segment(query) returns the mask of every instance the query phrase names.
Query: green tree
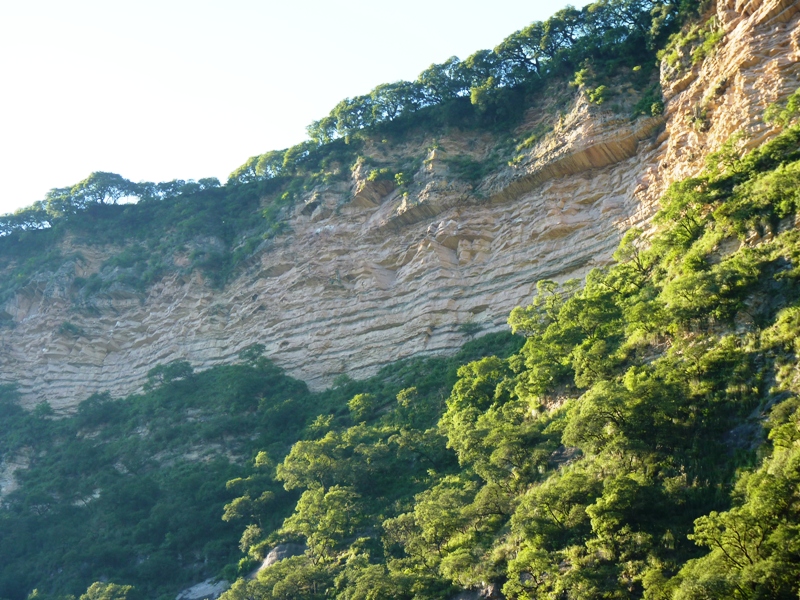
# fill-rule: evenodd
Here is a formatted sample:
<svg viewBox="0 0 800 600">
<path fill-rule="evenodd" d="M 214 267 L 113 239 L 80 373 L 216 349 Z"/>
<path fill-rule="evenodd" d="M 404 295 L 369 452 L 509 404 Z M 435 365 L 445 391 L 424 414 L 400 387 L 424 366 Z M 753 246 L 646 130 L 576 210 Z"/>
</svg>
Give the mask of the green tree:
<svg viewBox="0 0 800 600">
<path fill-rule="evenodd" d="M 375 409 L 377 406 L 377 400 L 373 394 L 356 394 L 348 403 L 348 407 L 354 421 L 358 422 L 366 420 Z"/>
<path fill-rule="evenodd" d="M 138 597 L 133 587 L 129 585 L 120 585 L 112 583 L 95 582 L 89 587 L 85 593 L 81 595 L 79 600 L 132 600 Z"/>
<path fill-rule="evenodd" d="M 73 186 L 70 191 L 74 203 L 78 206 L 83 207 L 95 204 L 116 204 L 120 199 L 130 196 L 139 196 L 140 190 L 137 184 L 133 183 L 117 174 L 105 172 L 93 172 L 87 178 Z"/>
<path fill-rule="evenodd" d="M 315 562 L 326 562 L 333 559 L 334 553 L 344 538 L 352 534 L 360 521 L 359 496 L 352 489 L 340 486 L 334 486 L 327 490 L 321 487 L 317 487 L 306 490 L 298 501 L 294 514 L 285 520 L 282 530 L 285 534 L 303 536 L 306 540 L 310 554 Z"/>
</svg>

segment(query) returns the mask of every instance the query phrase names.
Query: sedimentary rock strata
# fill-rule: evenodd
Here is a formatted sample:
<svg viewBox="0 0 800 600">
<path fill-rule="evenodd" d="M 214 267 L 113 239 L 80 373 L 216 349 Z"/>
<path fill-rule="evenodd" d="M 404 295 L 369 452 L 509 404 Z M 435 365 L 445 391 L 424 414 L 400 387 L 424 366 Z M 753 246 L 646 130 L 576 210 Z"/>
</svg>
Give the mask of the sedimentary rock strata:
<svg viewBox="0 0 800 600">
<path fill-rule="evenodd" d="M 721 0 L 716 13 L 725 35 L 716 52 L 700 64 L 661 74 L 665 98 L 665 115 L 631 120 L 576 96 L 561 120 L 512 167 L 504 167 L 474 186 L 458 179 L 449 171 L 447 157 L 462 154 L 480 158 L 491 140 L 460 134 L 437 140 L 420 138 L 392 152 L 424 154 L 426 159 L 405 194 L 390 181 L 369 181 L 365 169 L 354 169 L 352 184 L 318 189 L 295 208 L 288 232 L 264 247 L 236 279 L 223 290 L 212 289 L 199 273 L 168 275 L 142 295 L 120 291 L 94 299 L 91 312 L 76 310 L 68 293 L 71 279 L 95 271 L 105 258 L 103 248 L 69 248 L 82 256 L 28 286 L 2 308 L 14 326 L 0 329 L 0 380 L 17 382 L 28 406 L 45 400 L 57 408 L 69 408 L 93 392 L 108 390 L 116 396 L 136 391 L 153 365 L 183 358 L 199 369 L 235 360 L 239 351 L 254 343 L 264 343 L 267 356 L 315 389 L 326 386 L 340 373 L 363 378 L 389 362 L 420 353 L 444 353 L 459 347 L 476 328 L 486 332 L 503 328 L 509 310 L 530 300 L 537 280 L 579 278 L 590 269 L 608 262 L 625 228 L 648 221 L 668 183 L 699 172 L 707 155 L 737 131 L 746 132 L 742 145 L 753 147 L 776 132 L 761 120 L 764 109 L 800 87 L 800 6 L 791 0 Z"/>
</svg>

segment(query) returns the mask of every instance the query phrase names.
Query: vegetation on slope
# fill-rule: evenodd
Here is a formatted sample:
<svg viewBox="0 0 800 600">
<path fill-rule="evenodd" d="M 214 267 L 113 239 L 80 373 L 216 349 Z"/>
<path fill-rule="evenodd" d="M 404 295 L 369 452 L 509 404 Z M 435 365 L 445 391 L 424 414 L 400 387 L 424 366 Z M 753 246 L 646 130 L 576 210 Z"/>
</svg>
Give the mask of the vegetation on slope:
<svg viewBox="0 0 800 600">
<path fill-rule="evenodd" d="M 129 588 L 125 597 L 172 598 L 182 588 L 222 573 L 231 578 L 254 567 L 251 560 L 240 561 L 241 514 L 266 531 L 276 530 L 291 512 L 300 494 L 285 490 L 269 473 L 298 440 L 315 437 L 322 427 L 354 425 L 347 404 L 355 395 L 374 409 L 393 400 L 399 391 L 415 383 L 426 415 L 416 415 L 431 426 L 438 417 L 438 410 L 455 380 L 458 364 L 489 354 L 509 355 L 518 349 L 522 341 L 508 334 L 486 336 L 468 344 L 454 357 L 409 360 L 386 368 L 374 378 L 358 382 L 342 377 L 331 390 L 313 395 L 303 383 L 287 377 L 262 357 L 258 345 L 243 352 L 240 363 L 195 373 L 185 361 L 157 366 L 150 373 L 147 392 L 121 399 L 96 394 L 80 404 L 75 415 L 57 418 L 45 403 L 28 413 L 18 406 L 13 386 L 0 387 L 0 418 L 4 424 L 0 445 L 0 464 L 9 459 L 26 460 L 29 466 L 16 473 L 19 488 L 4 497 L 0 516 L 0 599 L 21 600 L 37 589 L 35 597 L 44 600 L 81 594 L 93 581 L 110 581 Z"/>
<path fill-rule="evenodd" d="M 462 367 L 436 427 L 425 430 L 406 415 L 416 406 L 413 389 L 401 391 L 392 409 L 370 410 L 370 401 L 355 397 L 350 406 L 361 423 L 345 429 L 329 423 L 314 439 L 297 442 L 274 474 L 287 490 L 303 490 L 294 512 L 275 533 L 249 528 L 245 548 L 256 558 L 278 541 L 305 541 L 307 552 L 264 569 L 255 581 L 238 580 L 225 600 L 287 598 L 443 598 L 463 588 L 496 587 L 508 598 L 795 598 L 800 580 L 800 449 L 797 367 L 800 235 L 793 225 L 800 203 L 800 126 L 793 126 L 761 148 L 739 159 L 734 140 L 710 158 L 704 174 L 672 186 L 656 219 L 659 230 L 644 244 L 636 230 L 625 235 L 612 268 L 591 272 L 583 287 L 542 282 L 532 305 L 511 312 L 511 328 L 527 337 L 524 348 L 508 358 L 488 357 Z"/>
<path fill-rule="evenodd" d="M 365 383 L 342 378 L 325 394 L 312 394 L 259 357 L 258 347 L 242 356 L 242 364 L 195 373 L 183 362 L 154 368 L 148 393 L 120 400 L 94 395 L 72 416 L 56 420 L 45 405 L 28 414 L 15 405 L 13 388 L 2 389 L 2 457 L 26 456 L 30 463 L 0 514 L 0 597 L 61 598 L 87 590 L 81 598 L 170 597 L 178 586 L 218 572 L 232 579 L 248 572 L 275 543 L 304 542 L 307 552 L 264 569 L 255 580 L 237 579 L 226 600 L 282 598 L 446 598 L 460 589 L 493 587 L 509 598 L 797 598 L 800 575 L 800 404 L 797 378 L 800 238 L 794 225 L 800 200 L 800 126 L 792 125 L 800 100 L 799 94 L 770 115 L 786 128 L 774 141 L 740 158 L 735 139 L 711 157 L 704 174 L 674 185 L 663 200 L 652 237 L 629 231 L 616 254 L 617 265 L 590 273 L 585 284 L 542 282 L 531 306 L 513 311 L 509 322 L 518 336 L 481 337 L 454 359 L 412 360 L 389 368 Z M 161 229 L 189 241 L 207 225 L 192 212 L 198 206 L 243 220 L 230 226 L 228 251 L 242 241 L 242 229 L 266 233 L 228 192 L 235 189 L 255 207 L 264 193 L 276 209 L 316 176 L 309 172 L 304 180 L 277 173 L 220 187 L 213 183 L 152 198 L 151 209 L 193 213 Z M 3 239 L 10 249 L 59 235 L 60 222 L 98 236 L 106 219 L 148 218 L 147 205 L 115 206 L 113 194 L 91 196 L 92 177 L 68 192 L 86 204 L 41 228 L 15 225 Z M 31 272 L 58 256 L 8 252 Z M 349 154 L 355 143 L 347 132 L 326 146 Z M 138 253 L 109 268 L 134 269 Z M 145 224 L 134 239 L 156 241 Z M 600 3 L 602 7 L 637 6 L 634 2 Z"/>
<path fill-rule="evenodd" d="M 232 558 L 239 532 L 219 519 L 224 504 L 232 499 L 223 482 L 244 473 L 241 463 L 252 454 L 253 443 L 263 447 L 291 443 L 302 428 L 311 408 L 305 386 L 284 376 L 266 362 L 227 366 L 194 375 L 185 362 L 152 371 L 153 391 L 115 401 L 106 394 L 93 396 L 81 403 L 74 416 L 56 419 L 45 403 L 29 414 L 14 404 L 14 389 L 4 389 L 1 406 L 4 428 L 2 457 L 27 456 L 30 465 L 16 474 L 19 488 L 4 498 L 4 509 L 0 514 L 0 598 L 23 598 L 34 588 L 44 591 L 81 592 L 92 581 L 109 578 L 118 582 L 132 582 L 150 597 L 157 597 L 155 591 L 197 581 Z"/>
<path fill-rule="evenodd" d="M 675 184 L 664 198 L 654 234 L 646 242 L 637 231 L 628 232 L 616 255 L 617 265 L 590 273 L 584 284 L 542 282 L 532 305 L 512 311 L 509 322 L 518 335 L 480 337 L 452 359 L 408 360 L 363 383 L 341 377 L 333 389 L 315 396 L 264 361 L 257 346 L 242 355 L 243 363 L 195 374 L 184 362 L 153 369 L 149 393 L 124 400 L 90 397 L 71 418 L 53 419 L 45 406 L 27 414 L 13 404 L 13 390 L 5 389 L 3 457 L 28 453 L 31 468 L 20 473 L 20 488 L 8 496 L 2 518 L 0 595 L 16 600 L 37 586 L 37 598 L 68 598 L 95 580 L 85 598 L 169 597 L 179 584 L 217 572 L 231 578 L 249 572 L 273 545 L 283 542 L 303 542 L 306 552 L 263 569 L 255 580 L 237 579 L 225 599 L 316 598 L 448 598 L 460 589 L 493 587 L 509 598 L 795 598 L 800 580 L 800 390 L 797 383 L 800 237 L 794 225 L 800 204 L 800 126 L 791 124 L 800 93 L 771 115 L 787 128 L 764 147 L 739 158 L 736 138 L 711 157 L 703 175 Z M 237 466 L 236 456 L 254 456 L 249 468 Z"/>
<path fill-rule="evenodd" d="M 318 186 L 347 181 L 365 140 L 401 140 L 411 131 L 443 132 L 452 127 L 497 132 L 496 164 L 455 168 L 470 185 L 499 166 L 512 161 L 529 140 L 504 139 L 529 106 L 541 104 L 543 93 L 558 82 L 570 80 L 597 104 L 613 96 L 615 88 L 625 83 L 637 88 L 640 98 L 632 115 L 661 113 L 660 92 L 653 83 L 657 50 L 686 19 L 698 14 L 700 3 L 692 0 L 601 0 L 580 10 L 568 7 L 544 22 L 536 22 L 504 39 L 494 50 L 481 50 L 462 61 L 455 57 L 427 69 L 414 81 L 380 85 L 365 96 L 343 100 L 325 117 L 308 127 L 310 139 L 293 147 L 252 157 L 232 173 L 224 186 L 213 177 L 196 181 L 132 182 L 114 173 L 96 172 L 75 185 L 51 190 L 44 199 L 12 214 L 0 216 L 0 302 L 47 271 L 54 273 L 84 259 L 80 254 L 65 251 L 65 240 L 79 244 L 99 244 L 119 249 L 94 277 L 77 281 L 73 290 L 78 302 L 93 294 L 117 287 L 138 294 L 171 270 L 200 269 L 213 285 L 220 286 L 259 248 L 286 229 L 288 210 L 299 197 Z M 413 179 L 414 159 L 406 165 L 389 164 L 376 167 L 375 176 L 393 178 L 405 186 Z M 173 260 L 176 250 L 189 256 L 189 266 L 178 267 Z"/>
</svg>

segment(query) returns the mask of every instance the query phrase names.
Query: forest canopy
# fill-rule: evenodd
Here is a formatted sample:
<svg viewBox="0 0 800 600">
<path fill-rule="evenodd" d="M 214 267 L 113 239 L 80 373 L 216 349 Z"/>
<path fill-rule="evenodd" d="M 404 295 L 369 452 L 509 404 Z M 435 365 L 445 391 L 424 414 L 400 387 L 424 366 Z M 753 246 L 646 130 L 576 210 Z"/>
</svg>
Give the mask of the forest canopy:
<svg viewBox="0 0 800 600">
<path fill-rule="evenodd" d="M 406 117 L 426 108 L 444 105 L 460 98 L 467 98 L 482 109 L 502 113 L 505 104 L 516 99 L 509 92 L 522 88 L 530 91 L 551 78 L 569 76 L 582 69 L 600 78 L 612 76 L 623 69 L 644 65 L 650 70 L 654 65 L 656 50 L 677 25 L 698 8 L 691 2 L 664 2 L 653 0 L 602 0 L 578 9 L 568 6 L 543 22 L 535 22 L 509 36 L 492 50 L 481 50 L 462 60 L 455 56 L 440 64 L 433 64 L 414 80 L 379 85 L 368 94 L 342 100 L 328 115 L 308 127 L 309 136 L 313 142 L 323 143 Z"/>
</svg>

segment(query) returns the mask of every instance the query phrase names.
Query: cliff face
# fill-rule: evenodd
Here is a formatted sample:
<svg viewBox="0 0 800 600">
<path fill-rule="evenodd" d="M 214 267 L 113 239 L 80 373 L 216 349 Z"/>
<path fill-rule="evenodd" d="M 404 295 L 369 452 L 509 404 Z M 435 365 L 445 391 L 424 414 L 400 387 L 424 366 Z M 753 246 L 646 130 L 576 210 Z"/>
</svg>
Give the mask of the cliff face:
<svg viewBox="0 0 800 600">
<path fill-rule="evenodd" d="M 669 183 L 695 174 L 702 168 L 707 154 L 717 149 L 734 133 L 741 131 L 746 135 L 739 145 L 742 150 L 754 148 L 776 133 L 776 129 L 763 122 L 763 112 L 769 104 L 783 100 L 800 86 L 800 4 L 795 0 L 718 0 L 715 16 L 725 35 L 716 51 L 695 67 L 677 72 L 662 68 L 662 85 L 665 97 L 667 125 L 658 138 L 658 149 L 653 162 L 646 167 L 646 177 L 651 186 L 641 198 L 643 207 L 649 210 Z"/>
<path fill-rule="evenodd" d="M 647 222 L 668 183 L 699 172 L 706 156 L 739 129 L 748 134 L 742 145 L 756 145 L 775 132 L 761 121 L 764 108 L 783 99 L 800 86 L 800 3 L 795 0 L 720 0 L 716 16 L 725 35 L 714 53 L 699 64 L 662 70 L 665 116 L 630 120 L 577 96 L 558 119 L 532 112 L 517 134 L 544 124 L 548 130 L 517 162 L 472 186 L 452 175 L 452 156 L 485 161 L 493 143 L 484 136 L 455 135 L 435 141 L 421 135 L 399 147 L 385 148 L 376 143 L 365 151 L 373 157 L 426 155 L 405 196 L 393 183 L 367 180 L 365 169 L 355 168 L 352 184 L 319 188 L 295 209 L 288 232 L 258 254 L 238 278 L 221 291 L 208 286 L 200 274 L 167 276 L 141 296 L 121 292 L 93 300 L 93 313 L 75 311 L 68 291 L 72 278 L 94 273 L 107 255 L 102 248 L 72 247 L 84 257 L 22 290 L 2 308 L 15 326 L 0 329 L 0 380 L 17 382 L 28 406 L 46 400 L 56 408 L 67 408 L 102 389 L 119 396 L 137 390 L 153 365 L 185 358 L 198 369 L 234 360 L 240 350 L 256 342 L 266 345 L 266 355 L 294 376 L 319 389 L 341 373 L 357 378 L 371 374 L 384 364 L 413 354 L 445 352 L 463 344 L 469 333 L 501 329 L 511 308 L 529 301 L 537 280 L 578 278 L 591 268 L 607 263 L 626 227 Z"/>
</svg>

